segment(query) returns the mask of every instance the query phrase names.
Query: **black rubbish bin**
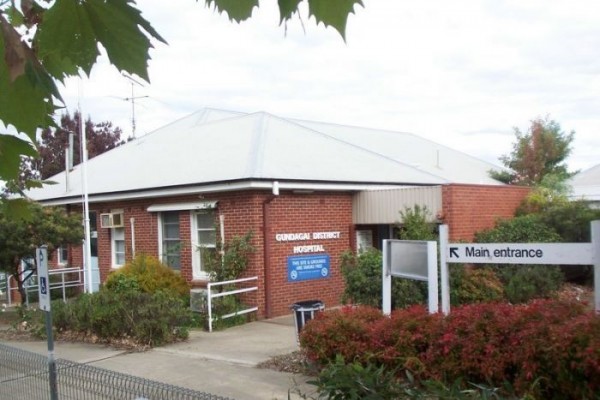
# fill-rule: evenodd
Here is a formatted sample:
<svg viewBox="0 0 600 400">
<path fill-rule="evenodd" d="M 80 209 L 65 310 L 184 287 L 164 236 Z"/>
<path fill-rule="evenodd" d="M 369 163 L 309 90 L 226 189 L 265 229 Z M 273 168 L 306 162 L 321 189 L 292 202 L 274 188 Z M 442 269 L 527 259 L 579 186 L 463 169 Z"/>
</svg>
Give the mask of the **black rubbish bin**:
<svg viewBox="0 0 600 400">
<path fill-rule="evenodd" d="M 314 318 L 317 312 L 323 311 L 325 307 L 323 302 L 319 300 L 310 300 L 308 301 L 303 301 L 292 304 L 290 307 L 294 312 L 294 317 L 296 329 L 297 339 L 299 342 L 299 336 L 300 332 L 306 323 L 310 320 Z"/>
</svg>

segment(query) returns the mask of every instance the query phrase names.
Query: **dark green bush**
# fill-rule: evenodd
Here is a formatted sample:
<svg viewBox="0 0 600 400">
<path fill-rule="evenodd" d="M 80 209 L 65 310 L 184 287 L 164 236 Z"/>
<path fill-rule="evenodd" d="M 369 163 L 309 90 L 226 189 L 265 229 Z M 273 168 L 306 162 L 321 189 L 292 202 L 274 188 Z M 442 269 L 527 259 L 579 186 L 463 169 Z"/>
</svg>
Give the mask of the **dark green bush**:
<svg viewBox="0 0 600 400">
<path fill-rule="evenodd" d="M 345 284 L 345 288 L 341 301 L 345 303 L 349 302 L 376 307 L 381 307 L 382 303 L 382 255 L 380 251 L 375 249 L 371 249 L 357 256 L 353 253 L 349 251 L 342 254 L 341 261 L 341 269 Z M 420 304 L 424 302 L 426 298 L 427 289 L 425 283 L 407 279 L 397 278 L 392 279 L 392 308 L 403 308 L 415 304 Z"/>
<path fill-rule="evenodd" d="M 500 278 L 505 282 L 505 294 L 507 299 L 513 304 L 524 303 L 535 298 L 550 298 L 561 288 L 564 280 L 564 276 L 559 266 L 535 265 L 511 265 L 498 268 Z"/>
<path fill-rule="evenodd" d="M 475 241 L 479 243 L 542 243 L 561 242 L 561 237 L 553 228 L 545 224 L 539 215 L 535 214 L 522 215 L 509 220 L 499 220 L 496 224 L 494 228 L 483 230 L 475 234 Z"/>
<path fill-rule="evenodd" d="M 113 272 L 109 275 L 103 287 L 110 291 L 118 291 L 132 289 L 138 290 L 147 293 L 153 293 L 159 290 L 171 291 L 185 299 L 189 299 L 189 294 L 190 286 L 182 276 L 171 268 L 160 262 L 157 258 L 140 254 L 124 266 Z"/>
<path fill-rule="evenodd" d="M 102 290 L 96 293 L 82 295 L 72 302 L 64 303 L 59 301 L 53 302 L 53 319 L 54 327 L 59 331 L 71 331 L 78 332 L 84 335 L 94 335 L 105 341 L 111 341 L 129 338 L 139 344 L 155 346 L 171 342 L 187 337 L 187 327 L 192 324 L 192 315 L 184 301 L 172 292 L 159 290 L 154 293 L 145 293 L 134 289 L 128 290 L 117 291 Z"/>
<path fill-rule="evenodd" d="M 539 214 L 540 220 L 548 226 L 552 227 L 560 236 L 563 242 L 573 243 L 576 242 L 588 242 L 591 240 L 590 231 L 591 221 L 600 219 L 600 209 L 591 209 L 588 204 L 583 201 L 574 201 L 553 205 L 544 210 L 544 212 Z"/>
<path fill-rule="evenodd" d="M 385 400 L 398 398 L 403 390 L 395 370 L 389 370 L 382 366 L 377 366 L 371 363 L 362 364 L 358 362 L 346 363 L 342 357 L 338 355 L 333 361 L 323 368 L 316 380 L 309 381 L 308 383 L 315 385 L 318 391 L 320 399 L 343 400 L 361 400 L 365 399 L 376 400 Z"/>
<path fill-rule="evenodd" d="M 535 298 L 547 298 L 560 288 L 564 280 L 564 276 L 559 266 L 539 265 L 493 265 L 492 267 L 504 285 L 506 297 L 511 303 L 523 303 Z M 541 243 L 560 242 L 561 238 L 555 230 L 544 223 L 539 214 L 529 214 L 509 220 L 498 221 L 494 228 L 478 232 L 475 237 L 477 243 Z"/>
</svg>

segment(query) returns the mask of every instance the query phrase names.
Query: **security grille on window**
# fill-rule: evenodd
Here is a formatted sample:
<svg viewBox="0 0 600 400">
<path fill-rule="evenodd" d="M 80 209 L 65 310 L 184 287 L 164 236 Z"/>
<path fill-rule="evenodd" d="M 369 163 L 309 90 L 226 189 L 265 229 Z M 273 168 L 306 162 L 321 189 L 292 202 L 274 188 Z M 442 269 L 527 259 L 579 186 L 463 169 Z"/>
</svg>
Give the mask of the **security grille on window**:
<svg viewBox="0 0 600 400">
<path fill-rule="evenodd" d="M 161 213 L 161 219 L 162 247 L 161 251 L 162 255 L 162 262 L 174 269 L 179 270 L 181 266 L 181 249 L 180 226 L 179 211 L 170 211 Z"/>
</svg>

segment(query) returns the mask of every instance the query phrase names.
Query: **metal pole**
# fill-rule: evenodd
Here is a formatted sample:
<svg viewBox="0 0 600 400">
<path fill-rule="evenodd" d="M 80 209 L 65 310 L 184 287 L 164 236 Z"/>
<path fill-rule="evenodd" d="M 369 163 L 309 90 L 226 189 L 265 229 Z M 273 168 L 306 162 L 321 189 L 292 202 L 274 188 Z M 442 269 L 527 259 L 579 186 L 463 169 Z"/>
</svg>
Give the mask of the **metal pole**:
<svg viewBox="0 0 600 400">
<path fill-rule="evenodd" d="M 93 293 L 92 271 L 91 258 L 91 237 L 90 230 L 89 207 L 88 185 L 87 174 L 87 163 L 88 157 L 86 133 L 85 130 L 81 106 L 79 106 L 80 128 L 82 152 L 82 182 L 84 214 L 84 223 L 85 245 L 84 254 L 85 258 L 84 263 L 86 287 L 86 293 Z"/>
<path fill-rule="evenodd" d="M 48 359 L 49 381 L 51 400 L 58 400 L 57 388 L 56 365 L 54 357 L 54 346 L 52 326 L 52 321 L 50 295 L 50 288 L 48 266 L 48 259 L 47 246 L 44 245 L 36 249 L 36 260 L 38 276 L 39 307 L 45 314 L 45 323 L 47 337 Z"/>
<path fill-rule="evenodd" d="M 52 324 L 52 316 L 51 311 L 45 311 L 45 318 L 46 332 L 48 340 L 48 357 L 49 379 L 50 390 L 51 400 L 58 400 L 57 375 L 56 368 L 56 364 L 54 356 L 54 346 Z"/>
</svg>

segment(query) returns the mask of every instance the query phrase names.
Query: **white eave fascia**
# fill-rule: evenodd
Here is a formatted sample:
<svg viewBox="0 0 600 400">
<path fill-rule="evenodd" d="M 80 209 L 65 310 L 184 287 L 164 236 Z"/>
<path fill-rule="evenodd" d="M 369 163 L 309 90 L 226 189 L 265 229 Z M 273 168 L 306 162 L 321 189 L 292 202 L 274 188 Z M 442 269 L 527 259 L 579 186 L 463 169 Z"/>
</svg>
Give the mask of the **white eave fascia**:
<svg viewBox="0 0 600 400">
<path fill-rule="evenodd" d="M 212 209 L 216 208 L 218 201 L 202 201 L 198 202 L 174 203 L 154 204 L 148 207 L 147 210 L 149 212 L 158 212 L 173 211 L 196 210 L 201 210 Z"/>
<path fill-rule="evenodd" d="M 213 193 L 246 190 L 273 190 L 273 186 L 278 182 L 280 190 L 317 191 L 358 191 L 391 188 L 399 188 L 406 187 L 406 185 L 362 184 L 351 184 L 320 183 L 304 182 L 266 181 L 263 180 L 259 181 L 248 181 L 198 186 L 192 186 L 177 188 L 161 188 L 145 191 L 120 192 L 101 194 L 89 194 L 89 203 L 98 203 L 103 202 L 165 197 L 209 193 Z M 80 196 L 75 197 L 70 197 L 58 198 L 47 200 L 40 199 L 39 201 L 45 205 L 57 205 L 76 204 L 82 201 Z"/>
</svg>

